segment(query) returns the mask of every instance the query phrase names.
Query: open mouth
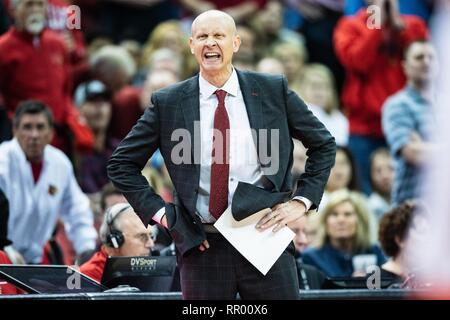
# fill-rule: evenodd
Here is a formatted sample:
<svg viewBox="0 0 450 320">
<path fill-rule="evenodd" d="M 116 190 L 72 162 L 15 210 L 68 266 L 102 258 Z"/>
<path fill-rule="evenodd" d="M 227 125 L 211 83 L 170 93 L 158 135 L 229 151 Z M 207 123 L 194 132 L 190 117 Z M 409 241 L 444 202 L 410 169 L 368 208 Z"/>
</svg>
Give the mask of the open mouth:
<svg viewBox="0 0 450 320">
<path fill-rule="evenodd" d="M 220 53 L 214 52 L 208 52 L 204 54 L 204 58 L 208 61 L 216 61 L 220 59 L 221 57 Z"/>
</svg>

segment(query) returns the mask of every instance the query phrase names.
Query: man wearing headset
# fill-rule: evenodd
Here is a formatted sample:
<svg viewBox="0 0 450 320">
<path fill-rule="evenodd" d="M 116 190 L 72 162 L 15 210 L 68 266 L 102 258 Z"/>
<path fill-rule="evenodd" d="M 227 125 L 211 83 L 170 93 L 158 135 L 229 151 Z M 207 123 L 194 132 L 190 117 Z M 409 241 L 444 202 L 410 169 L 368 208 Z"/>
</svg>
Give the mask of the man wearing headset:
<svg viewBox="0 0 450 320">
<path fill-rule="evenodd" d="M 80 272 L 99 282 L 101 281 L 104 269 L 108 256 L 149 256 L 151 250 L 154 246 L 153 236 L 151 226 L 144 227 L 141 221 L 132 208 L 128 203 L 119 203 L 114 205 L 107 210 L 102 224 L 100 228 L 100 237 L 102 244 L 101 249 L 93 255 L 91 259 L 85 263 L 80 268 Z"/>
</svg>

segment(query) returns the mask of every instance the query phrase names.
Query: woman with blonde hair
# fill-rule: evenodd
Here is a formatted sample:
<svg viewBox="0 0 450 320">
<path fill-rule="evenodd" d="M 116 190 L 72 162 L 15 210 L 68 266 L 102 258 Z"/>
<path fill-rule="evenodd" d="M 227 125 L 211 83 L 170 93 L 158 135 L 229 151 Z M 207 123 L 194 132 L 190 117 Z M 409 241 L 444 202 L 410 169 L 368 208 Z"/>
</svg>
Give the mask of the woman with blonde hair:
<svg viewBox="0 0 450 320">
<path fill-rule="evenodd" d="M 381 266 L 386 260 L 379 247 L 375 245 L 371 242 L 369 215 L 363 198 L 356 193 L 346 190 L 340 190 L 330 194 L 329 200 L 327 205 L 321 213 L 319 224 L 317 243 L 317 248 L 306 250 L 303 255 L 303 259 L 304 263 L 312 265 L 322 271 L 329 277 L 339 277 L 362 276 L 364 275 L 368 266 L 375 265 Z"/>
<path fill-rule="evenodd" d="M 348 144 L 349 128 L 348 120 L 339 109 L 339 100 L 334 76 L 329 68 L 322 64 L 316 63 L 312 63 L 303 67 L 303 73 L 299 84 L 300 94 L 307 104 L 309 108 L 313 113 L 326 127 L 335 138 L 338 145 L 345 146 Z"/>
<path fill-rule="evenodd" d="M 161 23 L 153 30 L 144 46 L 142 56 L 141 67 L 149 69 L 152 56 L 157 49 L 164 48 L 170 49 L 182 58 L 182 64 L 183 68 L 182 73 L 179 75 L 183 80 L 191 76 L 196 72 L 197 68 L 196 62 L 191 53 L 188 44 L 188 38 L 183 29 L 179 21 L 170 20 Z"/>
<path fill-rule="evenodd" d="M 272 56 L 277 59 L 282 63 L 287 80 L 290 88 L 297 93 L 300 94 L 300 82 L 305 64 L 308 58 L 306 48 L 302 43 L 295 44 L 297 43 L 282 42 L 275 45 L 272 51 Z"/>
</svg>

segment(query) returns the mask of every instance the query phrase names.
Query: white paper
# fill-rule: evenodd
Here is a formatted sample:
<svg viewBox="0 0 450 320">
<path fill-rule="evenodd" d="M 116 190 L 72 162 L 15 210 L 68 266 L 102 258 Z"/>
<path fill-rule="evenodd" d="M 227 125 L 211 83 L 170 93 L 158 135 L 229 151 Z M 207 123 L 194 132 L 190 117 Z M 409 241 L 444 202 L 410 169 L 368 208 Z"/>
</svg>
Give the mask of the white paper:
<svg viewBox="0 0 450 320">
<path fill-rule="evenodd" d="M 289 244 L 295 238 L 295 234 L 290 228 L 285 227 L 275 233 L 272 231 L 274 227 L 269 228 L 263 231 L 259 231 L 255 227 L 259 220 L 272 210 L 269 208 L 264 209 L 240 221 L 236 221 L 232 215 L 230 206 L 221 216 L 214 225 L 223 236 L 251 263 L 265 276 Z"/>
</svg>

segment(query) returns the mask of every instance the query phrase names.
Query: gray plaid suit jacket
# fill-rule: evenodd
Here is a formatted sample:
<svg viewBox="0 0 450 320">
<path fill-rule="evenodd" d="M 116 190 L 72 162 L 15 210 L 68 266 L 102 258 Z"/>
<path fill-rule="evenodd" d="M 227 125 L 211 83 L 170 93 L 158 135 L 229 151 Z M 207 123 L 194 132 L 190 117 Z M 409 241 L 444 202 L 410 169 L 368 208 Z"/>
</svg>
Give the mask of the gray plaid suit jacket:
<svg viewBox="0 0 450 320">
<path fill-rule="evenodd" d="M 124 195 L 145 224 L 152 223 L 151 219 L 158 210 L 165 207 L 169 230 L 180 253 L 184 254 L 201 243 L 206 237 L 199 217 L 195 214 L 200 172 L 200 165 L 194 163 L 195 156 L 193 140 L 191 146 L 191 163 L 175 164 L 171 158 L 172 149 L 181 142 L 170 140 L 175 129 L 185 128 L 194 138 L 194 121 L 200 121 L 199 100 L 199 75 L 156 92 L 152 96 L 152 105 L 146 109 L 143 115 L 114 152 L 108 163 L 108 175 L 112 182 Z M 275 173 L 271 172 L 265 175 L 271 184 L 270 188 L 263 189 L 240 181 L 232 199 L 232 211 L 236 220 L 241 220 L 250 214 L 284 201 L 293 196 L 304 196 L 313 202 L 312 210 L 318 207 L 331 169 L 334 164 L 336 146 L 334 139 L 324 126 L 308 109 L 304 102 L 292 91 L 288 89 L 287 82 L 283 76 L 237 71 L 240 87 L 243 94 L 251 128 L 257 130 L 262 129 L 279 129 L 279 168 Z M 175 188 L 175 199 L 174 204 L 165 203 L 153 190 L 141 173 L 148 160 L 159 147 Z M 308 150 L 305 172 L 299 179 L 297 191 L 292 191 L 292 177 L 290 172 L 293 160 L 293 145 L 291 137 L 300 140 Z M 260 156 L 259 135 L 253 137 Z M 270 162 L 261 166 L 264 173 L 271 166 Z M 271 155 L 271 146 L 268 142 L 266 154 Z M 269 130 L 267 141 L 271 141 Z"/>
</svg>

